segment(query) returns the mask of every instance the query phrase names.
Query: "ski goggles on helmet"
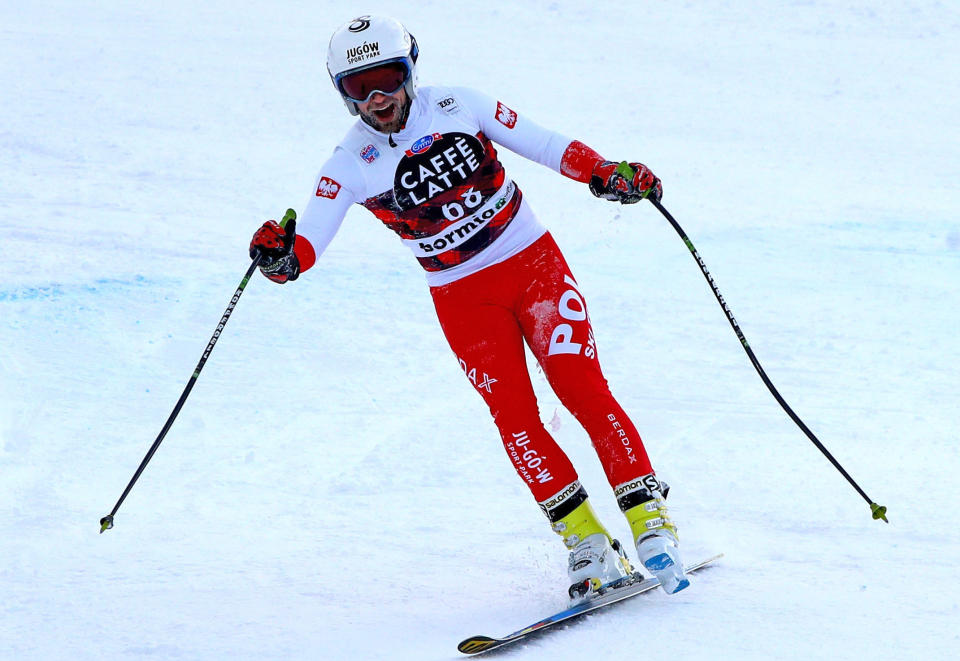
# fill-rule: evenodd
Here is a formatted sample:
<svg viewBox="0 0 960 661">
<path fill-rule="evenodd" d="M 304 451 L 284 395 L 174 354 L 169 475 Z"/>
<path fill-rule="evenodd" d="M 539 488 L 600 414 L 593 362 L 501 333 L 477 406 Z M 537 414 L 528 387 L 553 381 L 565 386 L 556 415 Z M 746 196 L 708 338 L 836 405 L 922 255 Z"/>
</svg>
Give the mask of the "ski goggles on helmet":
<svg viewBox="0 0 960 661">
<path fill-rule="evenodd" d="M 343 97 L 356 103 L 365 103 L 373 93 L 378 92 L 389 96 L 398 92 L 410 79 L 411 71 L 406 59 L 400 59 L 379 63 L 366 68 L 346 72 L 335 77 L 336 87 Z"/>
</svg>

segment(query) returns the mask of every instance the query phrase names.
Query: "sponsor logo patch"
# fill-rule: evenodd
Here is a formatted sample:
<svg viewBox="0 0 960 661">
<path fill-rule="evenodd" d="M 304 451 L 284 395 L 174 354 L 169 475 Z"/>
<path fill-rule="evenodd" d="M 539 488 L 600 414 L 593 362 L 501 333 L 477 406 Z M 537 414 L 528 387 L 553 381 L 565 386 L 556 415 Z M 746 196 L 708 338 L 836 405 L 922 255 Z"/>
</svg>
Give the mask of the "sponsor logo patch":
<svg viewBox="0 0 960 661">
<path fill-rule="evenodd" d="M 452 222 L 436 234 L 422 238 L 406 239 L 401 240 L 419 257 L 428 257 L 459 247 L 485 229 L 497 213 L 516 192 L 516 185 L 510 180 L 493 196 L 485 198 L 477 191 L 472 186 L 457 199 L 441 206 L 441 211 L 446 219 Z M 484 382 L 478 384 L 473 376 L 471 379 L 478 388 L 483 387 L 489 391 L 489 384 L 497 380 L 489 381 L 484 374 Z"/>
<path fill-rule="evenodd" d="M 484 145 L 475 136 L 454 132 L 445 134 L 435 133 L 424 136 L 414 142 L 399 163 L 395 172 L 394 187 L 397 203 L 402 210 L 410 209 L 433 199 L 446 192 L 466 184 L 480 167 L 485 157 Z M 447 216 L 448 220 L 457 220 L 465 214 L 461 211 Z M 477 203 L 467 205 L 472 209 Z"/>
<path fill-rule="evenodd" d="M 369 15 L 366 15 L 355 18 L 348 28 L 349 31 L 354 33 L 364 31 L 370 26 Z"/>
<path fill-rule="evenodd" d="M 438 101 L 437 104 L 438 108 L 448 113 L 454 113 L 458 111 L 459 107 L 454 97 L 447 97 Z"/>
<path fill-rule="evenodd" d="M 379 42 L 370 42 L 364 41 L 361 45 L 350 48 L 345 51 L 346 58 L 348 64 L 353 64 L 379 56 L 380 54 Z"/>
<path fill-rule="evenodd" d="M 478 390 L 485 389 L 488 393 L 492 393 L 491 386 L 499 381 L 495 378 L 491 377 L 485 372 L 482 373 L 482 380 L 478 375 L 476 367 L 468 368 L 467 362 L 460 358 L 459 360 L 461 367 L 468 378 Z"/>
<path fill-rule="evenodd" d="M 512 129 L 515 127 L 517 120 L 517 114 L 499 101 L 497 102 L 496 119 L 507 128 Z"/>
<path fill-rule="evenodd" d="M 362 159 L 367 163 L 371 163 L 378 158 L 379 158 L 380 154 L 379 152 L 373 144 L 369 144 L 361 150 L 360 154 Z"/>
<path fill-rule="evenodd" d="M 558 493 L 546 500 L 538 503 L 541 509 L 549 516 L 549 512 L 565 502 L 572 496 L 576 494 L 582 488 L 582 484 L 577 479 Z M 559 530 L 554 526 L 554 531 L 561 532 L 564 527 L 561 523 L 562 528 Z"/>
<path fill-rule="evenodd" d="M 532 441 L 525 430 L 518 433 L 512 433 L 513 440 L 507 440 L 505 446 L 519 474 L 528 484 L 532 484 L 536 480 L 539 484 L 544 484 L 554 479 L 547 468 L 542 466 L 545 458 L 541 456 L 537 450 L 525 447 Z"/>
<path fill-rule="evenodd" d="M 337 196 L 341 187 L 339 183 L 327 177 L 321 177 L 315 196 L 322 197 L 331 199 L 335 199 Z"/>
<path fill-rule="evenodd" d="M 417 140 L 412 144 L 410 149 L 405 152 L 407 156 L 411 157 L 426 151 L 432 146 L 435 141 L 442 138 L 442 134 L 438 133 L 432 133 L 434 134 L 424 136 Z"/>
</svg>

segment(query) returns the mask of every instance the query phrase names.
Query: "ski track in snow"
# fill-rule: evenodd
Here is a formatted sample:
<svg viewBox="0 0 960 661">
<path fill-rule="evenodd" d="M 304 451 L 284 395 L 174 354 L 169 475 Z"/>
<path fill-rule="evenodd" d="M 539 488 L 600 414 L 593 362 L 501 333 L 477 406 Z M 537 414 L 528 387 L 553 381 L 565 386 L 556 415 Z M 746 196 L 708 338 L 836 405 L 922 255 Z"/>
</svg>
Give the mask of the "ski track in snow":
<svg viewBox="0 0 960 661">
<path fill-rule="evenodd" d="M 94 3 L 42 0 L 0 6 L 0 456 L 0 659 L 454 659 L 457 641 L 474 633 L 502 635 L 563 606 L 566 556 L 504 455 L 492 421 L 446 347 L 417 263 L 370 214 L 356 209 L 314 270 L 282 289 L 256 276 L 245 292 L 178 420 L 104 536 L 96 532 L 171 411 L 244 271 L 248 238 L 262 220 L 302 206 L 317 169 L 351 122 L 330 85 L 323 63 L 328 35 L 355 10 L 333 2 Z M 638 3 L 599 10 L 575 2 L 377 3 L 407 24 L 421 45 L 420 82 L 471 85 L 612 157 L 645 161 L 665 182 L 665 203 L 694 241 L 758 357 L 780 392 L 874 500 L 889 506 L 890 525 L 871 521 L 868 507 L 784 414 L 756 376 L 683 244 L 650 204 L 622 208 L 595 200 L 583 187 L 500 149 L 502 161 L 563 248 L 589 304 L 605 375 L 641 431 L 659 474 L 672 484 L 670 501 L 687 560 L 726 553 L 679 595 L 650 594 L 501 654 L 503 658 L 834 659 L 946 659 L 960 653 L 960 536 L 956 506 L 960 223 L 958 217 L 960 11 L 950 2 L 716 2 L 693 5 Z M 577 466 L 599 512 L 616 536 L 628 535 L 586 436 L 535 374 L 542 413 Z"/>
</svg>

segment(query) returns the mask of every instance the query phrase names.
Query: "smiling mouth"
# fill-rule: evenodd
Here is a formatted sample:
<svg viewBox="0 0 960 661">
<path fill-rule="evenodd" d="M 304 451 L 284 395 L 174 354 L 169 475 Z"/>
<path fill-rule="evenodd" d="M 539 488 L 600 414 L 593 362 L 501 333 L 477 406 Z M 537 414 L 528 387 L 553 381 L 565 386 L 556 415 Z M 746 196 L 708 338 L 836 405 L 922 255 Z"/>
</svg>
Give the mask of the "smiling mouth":
<svg viewBox="0 0 960 661">
<path fill-rule="evenodd" d="M 390 120 L 394 116 L 395 108 L 394 104 L 389 104 L 383 108 L 372 111 L 375 117 L 382 121 Z"/>
</svg>

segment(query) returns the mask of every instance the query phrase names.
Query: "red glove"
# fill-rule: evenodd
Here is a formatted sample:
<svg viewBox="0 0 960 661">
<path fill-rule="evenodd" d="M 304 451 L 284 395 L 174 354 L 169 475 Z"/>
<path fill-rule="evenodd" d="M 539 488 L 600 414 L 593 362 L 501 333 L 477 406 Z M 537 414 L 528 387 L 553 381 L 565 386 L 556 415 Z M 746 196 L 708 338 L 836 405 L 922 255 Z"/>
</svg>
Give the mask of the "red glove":
<svg viewBox="0 0 960 661">
<path fill-rule="evenodd" d="M 251 258 L 255 258 L 260 255 L 260 262 L 259 267 L 264 276 L 275 282 L 280 283 L 296 280 L 300 273 L 300 265 L 296 254 L 293 249 L 296 238 L 296 221 L 291 219 L 283 228 L 274 220 L 267 221 L 256 231 L 250 243 L 249 252 Z"/>
<path fill-rule="evenodd" d="M 644 164 L 636 163 L 603 161 L 594 166 L 589 185 L 590 190 L 595 196 L 612 201 L 618 201 L 624 204 L 633 204 L 644 198 L 650 197 L 659 202 L 662 196 L 662 186 L 660 181 Z"/>
</svg>

